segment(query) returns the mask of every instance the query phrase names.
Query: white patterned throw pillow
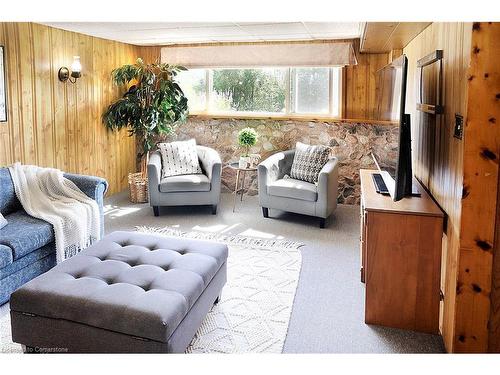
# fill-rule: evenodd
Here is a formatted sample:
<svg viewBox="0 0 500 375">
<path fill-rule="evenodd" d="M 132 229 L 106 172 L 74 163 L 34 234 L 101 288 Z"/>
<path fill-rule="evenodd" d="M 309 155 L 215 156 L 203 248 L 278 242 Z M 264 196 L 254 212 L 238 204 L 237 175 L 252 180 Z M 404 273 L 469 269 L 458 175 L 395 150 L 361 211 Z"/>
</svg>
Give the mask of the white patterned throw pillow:
<svg viewBox="0 0 500 375">
<path fill-rule="evenodd" d="M 158 146 L 162 160 L 162 178 L 179 175 L 198 174 L 203 173 L 199 163 L 196 147 L 196 142 L 193 138 L 187 141 L 178 141 L 167 143 L 160 143 Z"/>
<path fill-rule="evenodd" d="M 293 161 L 290 174 L 290 178 L 301 180 L 312 183 L 317 183 L 318 179 L 319 173 L 326 163 L 328 162 L 330 153 L 330 148 L 323 145 L 319 145 L 313 146 L 304 144 L 300 142 L 297 142 Z"/>
</svg>

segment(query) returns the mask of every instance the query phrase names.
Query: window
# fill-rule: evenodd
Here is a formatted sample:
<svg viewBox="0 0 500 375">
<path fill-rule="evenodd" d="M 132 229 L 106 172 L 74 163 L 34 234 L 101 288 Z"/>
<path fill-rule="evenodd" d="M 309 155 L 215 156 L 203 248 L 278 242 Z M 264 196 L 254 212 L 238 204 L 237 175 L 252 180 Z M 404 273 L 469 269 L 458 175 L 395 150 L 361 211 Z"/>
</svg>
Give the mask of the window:
<svg viewBox="0 0 500 375">
<path fill-rule="evenodd" d="M 291 77 L 292 81 L 291 86 L 293 102 L 292 111 L 296 113 L 314 113 L 327 114 L 330 112 L 329 83 L 329 68 L 293 68 Z"/>
<path fill-rule="evenodd" d="M 328 117 L 338 117 L 340 113 L 340 104 L 341 68 L 310 67 L 290 68 L 235 68 L 213 69 L 194 69 L 182 72 L 178 76 L 179 84 L 187 96 L 190 113 L 195 114 L 203 113 L 216 115 L 221 114 L 233 115 L 244 114 L 285 115 L 314 115 Z"/>
<path fill-rule="evenodd" d="M 188 100 L 188 104 L 190 112 L 202 112 L 207 110 L 206 103 L 207 95 L 206 91 L 207 87 L 206 72 L 204 69 L 191 69 L 193 70 L 179 72 L 177 76 L 177 80 Z"/>
<path fill-rule="evenodd" d="M 211 106 L 215 111 L 255 112 L 284 113 L 285 109 L 286 87 L 286 69 L 262 69 L 213 69 L 213 83 L 212 87 L 213 93 Z"/>
</svg>

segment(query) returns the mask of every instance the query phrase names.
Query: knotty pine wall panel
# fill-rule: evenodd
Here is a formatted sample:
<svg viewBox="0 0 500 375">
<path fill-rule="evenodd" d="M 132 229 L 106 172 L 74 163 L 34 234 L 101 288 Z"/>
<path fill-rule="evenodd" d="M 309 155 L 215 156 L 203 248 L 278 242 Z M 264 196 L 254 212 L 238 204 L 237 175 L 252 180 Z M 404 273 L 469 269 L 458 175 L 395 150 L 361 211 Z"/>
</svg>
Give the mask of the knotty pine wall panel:
<svg viewBox="0 0 500 375">
<path fill-rule="evenodd" d="M 500 173 L 498 173 L 497 192 L 496 224 L 496 231 L 494 240 L 493 255 L 492 280 L 491 287 L 491 310 L 488 327 L 489 329 L 489 339 L 488 348 L 490 352 L 500 353 Z"/>
<path fill-rule="evenodd" d="M 467 74 L 468 94 L 467 119 L 464 140 L 464 173 L 459 261 L 458 266 L 458 283 L 456 305 L 455 352 L 493 352 L 500 353 L 500 293 L 498 261 L 495 246 L 498 250 L 498 223 L 497 218 L 500 146 L 500 107 L 499 103 L 500 69 L 498 62 L 500 58 L 499 38 L 500 34 L 500 22 L 476 22 L 472 28 L 472 39 L 470 51 L 470 67 Z"/>
<path fill-rule="evenodd" d="M 470 61 L 471 31 L 473 26 L 469 23 L 433 23 L 407 45 L 403 51 L 409 59 L 406 112 L 411 114 L 412 130 L 412 152 L 414 174 L 426 185 L 437 202 L 447 214 L 447 228 L 443 242 L 442 287 L 443 297 L 441 329 L 446 347 L 449 352 L 455 351 L 456 337 L 455 326 L 456 298 L 460 237 L 464 142 L 453 137 L 455 113 L 463 115 L 466 125 L 467 103 L 467 71 Z M 443 70 L 444 97 L 445 113 L 437 116 L 429 115 L 416 110 L 416 100 L 418 93 L 418 69 L 416 68 L 417 60 L 437 49 L 444 49 Z"/>
<path fill-rule="evenodd" d="M 377 113 L 377 106 L 378 102 L 377 91 L 377 71 L 389 63 L 389 53 L 374 54 L 368 53 L 357 53 L 358 64 L 345 67 L 344 101 L 345 105 L 343 117 L 350 119 L 355 119 L 378 120 Z"/>
<path fill-rule="evenodd" d="M 101 114 L 110 103 L 123 93 L 112 84 L 110 76 L 112 70 L 121 65 L 134 62 L 137 57 L 137 47 L 121 43 L 88 36 L 32 23 L 0 23 L 0 45 L 5 46 L 5 54 L 8 112 L 8 121 L 0 124 L 0 166 L 6 166 L 18 161 L 23 163 L 58 168 L 68 172 L 94 175 L 106 178 L 110 184 L 109 195 L 127 188 L 127 173 L 135 171 L 135 140 L 125 131 L 114 133 L 107 131 L 101 121 Z M 60 66 L 70 67 L 74 55 L 80 55 L 82 66 L 82 76 L 75 84 L 59 82 L 57 75 Z"/>
<path fill-rule="evenodd" d="M 161 51 L 161 46 L 139 46 L 138 45 L 137 50 L 138 57 L 140 57 L 147 63 L 154 63 L 158 61 L 160 61 Z"/>
</svg>

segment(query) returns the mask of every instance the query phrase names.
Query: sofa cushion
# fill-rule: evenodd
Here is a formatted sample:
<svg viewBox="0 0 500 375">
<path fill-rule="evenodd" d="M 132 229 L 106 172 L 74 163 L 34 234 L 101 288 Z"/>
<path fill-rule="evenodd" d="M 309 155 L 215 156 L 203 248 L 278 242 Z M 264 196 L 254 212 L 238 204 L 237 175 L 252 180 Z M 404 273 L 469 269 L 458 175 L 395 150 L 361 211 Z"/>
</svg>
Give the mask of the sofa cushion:
<svg viewBox="0 0 500 375">
<path fill-rule="evenodd" d="M 268 185 L 268 194 L 271 195 L 290 198 L 309 201 L 317 201 L 317 189 L 316 185 L 305 181 L 289 178 L 283 178 L 285 179 L 280 179 Z"/>
<path fill-rule="evenodd" d="M 211 185 L 210 181 L 206 175 L 202 174 L 192 174 L 190 175 L 171 176 L 164 178 L 160 182 L 160 186 L 159 188 L 160 192 L 197 192 L 210 191 Z"/>
<path fill-rule="evenodd" d="M 0 269 L 1 269 L 7 266 L 13 262 L 13 258 L 12 249 L 9 247 L 5 245 L 0 244 Z"/>
<path fill-rule="evenodd" d="M 36 250 L 3 268 L 0 268 L 0 282 L 1 286 L 0 291 L 0 305 L 10 300 L 10 295 L 18 288 L 27 282 L 45 272 L 56 265 L 55 243 L 52 243 Z"/>
<path fill-rule="evenodd" d="M 12 294 L 10 302 L 11 311 L 30 313 L 50 318 L 63 319 L 147 339 L 166 342 L 226 261 L 229 252 L 226 245 L 215 242 L 128 232 L 114 232 L 72 258 L 66 260 L 44 274 L 29 282 Z"/>
<path fill-rule="evenodd" d="M 5 216 L 17 210 L 21 209 L 21 205 L 15 194 L 14 186 L 12 180 L 10 173 L 8 168 L 0 168 L 0 212 Z"/>
<path fill-rule="evenodd" d="M 54 241 L 55 239 L 52 225 L 47 222 L 30 216 L 24 210 L 20 210 L 6 216 L 8 223 L 4 228 L 0 229 L 0 244 L 10 247 L 13 252 L 13 257 L 14 261 Z"/>
<path fill-rule="evenodd" d="M 50 255 L 55 255 L 56 252 L 55 247 L 55 242 L 53 242 L 40 248 L 15 261 L 3 268 L 0 268 L 0 280 L 4 280 L 6 278 L 12 275 L 25 268 L 27 272 L 31 266 L 39 260 Z M 38 276 L 41 273 L 38 273 L 31 278 Z M 12 252 L 10 248 L 6 246 L 7 247 L 12 255 Z M 15 290 L 11 289 L 9 295 Z M 3 281 L 1 281 L 2 288 L 4 285 Z M 52 267 L 56 264 L 54 260 Z M 0 245 L 1 247 L 6 245 Z M 0 300 L 0 304 L 2 303 Z"/>
</svg>

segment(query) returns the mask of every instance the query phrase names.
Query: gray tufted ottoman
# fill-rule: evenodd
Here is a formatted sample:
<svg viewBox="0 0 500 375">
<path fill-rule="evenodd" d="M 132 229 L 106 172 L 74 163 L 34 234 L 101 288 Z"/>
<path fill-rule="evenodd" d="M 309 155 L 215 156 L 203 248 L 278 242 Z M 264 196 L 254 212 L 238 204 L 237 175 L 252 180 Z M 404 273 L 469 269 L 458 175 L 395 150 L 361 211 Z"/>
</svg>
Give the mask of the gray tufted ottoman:
<svg viewBox="0 0 500 375">
<path fill-rule="evenodd" d="M 208 312 L 218 297 L 226 280 L 226 262 L 228 250 L 226 245 L 212 242 L 129 232 L 114 232 L 92 246 L 29 282 L 12 294 L 10 302 L 13 341 L 35 349 L 50 352 L 154 352 L 175 353 L 184 352 Z"/>
</svg>

